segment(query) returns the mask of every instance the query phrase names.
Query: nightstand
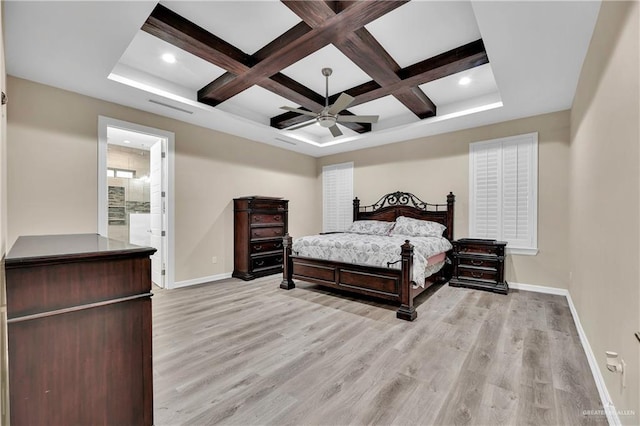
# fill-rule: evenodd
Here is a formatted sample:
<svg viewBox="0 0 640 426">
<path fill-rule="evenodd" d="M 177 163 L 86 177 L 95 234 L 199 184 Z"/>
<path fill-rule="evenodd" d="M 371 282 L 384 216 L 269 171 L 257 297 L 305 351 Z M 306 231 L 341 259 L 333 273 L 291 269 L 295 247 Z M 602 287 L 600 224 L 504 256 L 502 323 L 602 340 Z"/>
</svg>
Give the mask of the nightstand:
<svg viewBox="0 0 640 426">
<path fill-rule="evenodd" d="M 467 238 L 453 241 L 453 275 L 449 285 L 456 287 L 466 287 L 491 291 L 507 295 L 509 289 L 508 284 L 504 279 L 504 263 L 506 242 L 492 240 Z"/>
</svg>

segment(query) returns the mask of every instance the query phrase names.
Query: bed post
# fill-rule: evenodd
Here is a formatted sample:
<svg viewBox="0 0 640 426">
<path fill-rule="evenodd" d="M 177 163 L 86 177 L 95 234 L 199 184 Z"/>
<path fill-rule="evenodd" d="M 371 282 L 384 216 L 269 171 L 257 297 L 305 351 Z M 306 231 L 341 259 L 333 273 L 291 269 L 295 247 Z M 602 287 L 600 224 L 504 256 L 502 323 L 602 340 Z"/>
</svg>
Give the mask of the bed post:
<svg viewBox="0 0 640 426">
<path fill-rule="evenodd" d="M 397 312 L 397 318 L 412 321 L 417 317 L 417 313 L 413 305 L 412 288 L 413 247 L 407 239 L 401 247 L 401 279 L 399 295 L 401 304 Z"/>
<path fill-rule="evenodd" d="M 280 288 L 288 290 L 295 288 L 295 284 L 292 279 L 293 269 L 293 264 L 291 259 L 292 249 L 292 239 L 288 233 L 283 238 L 283 278 L 281 283 Z"/>
<path fill-rule="evenodd" d="M 447 221 L 446 226 L 447 228 L 448 240 L 453 241 L 454 231 L 454 212 L 455 196 L 451 191 L 447 196 Z"/>
<path fill-rule="evenodd" d="M 353 201 L 353 212 L 352 217 L 353 215 L 353 221 L 354 221 L 358 220 L 360 201 L 356 196 Z"/>
</svg>

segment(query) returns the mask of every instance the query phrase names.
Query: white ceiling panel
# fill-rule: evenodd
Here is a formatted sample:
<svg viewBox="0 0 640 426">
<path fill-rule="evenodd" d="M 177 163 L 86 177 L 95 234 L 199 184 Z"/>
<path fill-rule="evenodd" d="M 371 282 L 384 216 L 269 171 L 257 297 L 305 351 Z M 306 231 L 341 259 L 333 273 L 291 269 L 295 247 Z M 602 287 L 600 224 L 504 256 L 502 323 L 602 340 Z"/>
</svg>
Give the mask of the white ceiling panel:
<svg viewBox="0 0 640 426">
<path fill-rule="evenodd" d="M 291 102 L 284 98 L 258 86 L 253 86 L 246 90 L 217 106 L 221 110 L 253 120 L 263 123 L 268 125 L 271 117 L 281 114 L 285 111 L 279 108 L 282 106 L 289 105 Z"/>
<path fill-rule="evenodd" d="M 194 90 L 200 89 L 223 74 L 225 70 L 143 31 L 139 31 L 118 62 L 128 66 Z M 166 53 L 174 54 L 176 63 L 166 63 L 161 56 Z"/>
<path fill-rule="evenodd" d="M 223 40 L 233 45 L 249 55 L 254 53 L 300 22 L 299 18 L 280 2 L 272 1 L 162 1 L 161 4 Z"/>
<path fill-rule="evenodd" d="M 382 98 L 349 108 L 349 111 L 357 115 L 379 115 L 379 122 L 402 115 L 413 115 L 404 105 L 393 96 L 389 95 Z"/>
<path fill-rule="evenodd" d="M 484 64 L 484 65 L 427 83 L 419 86 L 430 99 L 438 106 L 455 103 L 463 100 L 473 98 L 492 93 L 499 92 L 490 64 Z M 461 80 L 466 77 L 471 81 L 465 85 L 459 84 Z"/>
<path fill-rule="evenodd" d="M 402 68 L 403 68 L 481 38 L 470 1 L 411 1 L 365 26 Z"/>
<path fill-rule="evenodd" d="M 317 93 L 325 96 L 325 78 L 322 74 L 321 70 L 326 67 L 332 68 L 333 72 L 329 79 L 329 94 L 330 96 L 371 80 L 372 79 L 333 45 L 328 45 L 281 71 L 282 73 L 311 89 Z"/>
</svg>

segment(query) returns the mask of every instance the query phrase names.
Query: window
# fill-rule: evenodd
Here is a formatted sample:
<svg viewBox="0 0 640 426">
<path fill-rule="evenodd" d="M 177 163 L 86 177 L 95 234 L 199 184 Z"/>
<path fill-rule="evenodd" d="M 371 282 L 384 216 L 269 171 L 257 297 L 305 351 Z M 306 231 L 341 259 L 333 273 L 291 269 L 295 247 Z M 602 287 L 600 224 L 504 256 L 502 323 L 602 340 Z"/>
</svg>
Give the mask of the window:
<svg viewBox="0 0 640 426">
<path fill-rule="evenodd" d="M 537 133 L 516 136 L 470 144 L 470 224 L 469 233 L 471 237 L 502 240 L 508 242 L 507 249 L 511 254 L 537 254 L 537 177 L 538 137 Z"/>
<path fill-rule="evenodd" d="M 353 210 L 353 162 L 324 166 L 322 170 L 323 186 L 323 232 L 344 231 L 352 224 Z"/>
<path fill-rule="evenodd" d="M 134 170 L 130 170 L 118 169 L 109 168 L 108 170 L 107 168 L 107 177 L 124 178 L 132 179 L 135 178 L 135 172 Z"/>
</svg>

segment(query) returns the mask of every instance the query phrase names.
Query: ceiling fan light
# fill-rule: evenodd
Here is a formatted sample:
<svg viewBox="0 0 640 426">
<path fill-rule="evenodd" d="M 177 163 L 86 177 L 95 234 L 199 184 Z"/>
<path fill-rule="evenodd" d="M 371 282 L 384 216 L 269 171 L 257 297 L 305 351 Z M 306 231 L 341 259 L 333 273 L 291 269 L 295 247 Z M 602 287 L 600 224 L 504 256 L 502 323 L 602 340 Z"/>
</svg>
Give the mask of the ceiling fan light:
<svg viewBox="0 0 640 426">
<path fill-rule="evenodd" d="M 331 127 L 336 124 L 336 120 L 334 117 L 326 116 L 321 116 L 317 118 L 318 123 L 323 127 L 327 128 Z"/>
</svg>

